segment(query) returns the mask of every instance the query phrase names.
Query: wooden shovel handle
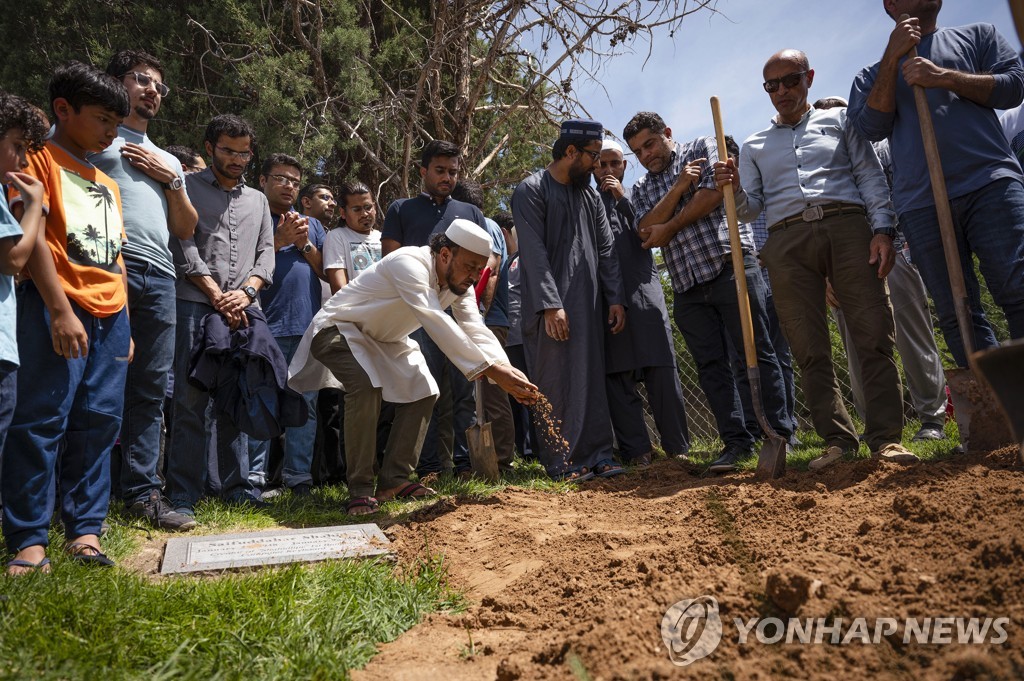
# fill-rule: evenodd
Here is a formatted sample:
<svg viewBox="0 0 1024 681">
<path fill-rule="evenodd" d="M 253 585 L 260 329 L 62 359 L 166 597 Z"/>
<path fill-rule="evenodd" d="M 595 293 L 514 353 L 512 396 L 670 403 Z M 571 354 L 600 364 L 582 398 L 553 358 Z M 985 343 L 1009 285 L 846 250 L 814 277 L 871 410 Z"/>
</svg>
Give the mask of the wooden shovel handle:
<svg viewBox="0 0 1024 681">
<path fill-rule="evenodd" d="M 758 367 L 757 361 L 752 321 L 742 249 L 739 233 L 739 226 L 734 191 L 730 183 L 723 187 L 724 200 L 729 234 L 731 256 L 737 293 L 746 364 L 748 368 Z M 724 162 L 728 157 L 719 99 L 713 95 L 710 100 L 715 129 L 719 160 Z"/>
<path fill-rule="evenodd" d="M 924 150 L 929 173 L 952 294 L 960 332 L 966 357 L 970 358 L 974 350 L 974 336 L 971 315 L 951 211 L 931 113 L 924 88 L 914 84 L 913 90 L 923 142 Z M 909 60 L 917 57 L 917 49 L 912 47 L 907 56 Z M 905 14 L 898 19 L 902 22 L 910 17 Z"/>
</svg>

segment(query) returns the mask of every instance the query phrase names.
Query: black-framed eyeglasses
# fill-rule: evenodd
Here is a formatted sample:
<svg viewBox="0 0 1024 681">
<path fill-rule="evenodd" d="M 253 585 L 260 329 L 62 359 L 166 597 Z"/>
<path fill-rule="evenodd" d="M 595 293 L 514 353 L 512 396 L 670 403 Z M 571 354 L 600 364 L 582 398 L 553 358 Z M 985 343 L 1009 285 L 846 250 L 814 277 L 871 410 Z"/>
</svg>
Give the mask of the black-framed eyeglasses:
<svg viewBox="0 0 1024 681">
<path fill-rule="evenodd" d="M 267 176 L 274 179 L 279 183 L 297 188 L 301 187 L 301 180 L 293 178 L 279 174 L 271 174 Z"/>
<path fill-rule="evenodd" d="M 590 154 L 591 159 L 594 161 L 598 161 L 600 158 L 600 151 L 594 151 L 581 148 L 577 149 L 582 153 Z"/>
<path fill-rule="evenodd" d="M 801 71 L 788 74 L 776 79 L 769 79 L 763 83 L 764 90 L 768 93 L 775 93 L 779 88 L 780 84 L 785 86 L 788 89 L 797 86 L 807 71 Z"/>
<path fill-rule="evenodd" d="M 215 149 L 220 151 L 227 155 L 230 158 L 236 158 L 244 162 L 248 162 L 252 158 L 253 154 L 251 151 L 247 151 L 241 152 L 233 150 L 223 146 L 216 146 Z"/>
<path fill-rule="evenodd" d="M 169 95 L 170 89 L 167 85 L 146 74 L 133 71 L 122 74 L 121 78 L 128 76 L 132 76 L 138 85 L 145 88 L 152 84 L 159 95 L 164 98 Z"/>
</svg>

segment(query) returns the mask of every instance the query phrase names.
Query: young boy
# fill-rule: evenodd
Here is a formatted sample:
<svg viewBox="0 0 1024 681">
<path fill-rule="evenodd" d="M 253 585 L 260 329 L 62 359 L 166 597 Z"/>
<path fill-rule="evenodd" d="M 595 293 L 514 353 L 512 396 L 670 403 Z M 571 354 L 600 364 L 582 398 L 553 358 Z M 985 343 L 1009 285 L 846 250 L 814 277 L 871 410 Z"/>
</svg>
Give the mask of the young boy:
<svg viewBox="0 0 1024 681">
<path fill-rule="evenodd" d="M 376 220 L 376 209 L 370 189 L 363 183 L 356 182 L 343 184 L 339 192 L 339 210 L 343 225 L 328 232 L 324 245 L 324 270 L 333 295 L 363 270 L 381 259 L 381 232 L 375 228 Z"/>
<path fill-rule="evenodd" d="M 129 99 L 123 84 L 94 67 L 71 61 L 56 70 L 49 84 L 51 110 L 56 120 L 54 133 L 42 151 L 29 157 L 27 172 L 41 182 L 45 222 L 28 262 L 29 279 L 19 289 L 17 338 L 21 361 L 16 404 L 0 474 L 4 502 L 3 533 L 8 549 L 17 553 L 7 569 L 9 575 L 48 569 L 48 531 L 55 501 L 53 490 L 58 490 L 69 557 L 81 563 L 108 566 L 114 564 L 100 551 L 99 532 L 108 508 L 110 489 L 109 455 L 120 428 L 126 372 L 132 353 L 126 301 L 125 269 L 120 253 L 124 237 L 118 186 L 85 159 L 88 152 L 103 151 L 117 135 L 117 125 L 129 111 Z M 15 216 L 28 212 L 24 195 L 11 198 Z"/>
<path fill-rule="evenodd" d="M 16 304 L 14 290 L 14 277 L 26 264 L 36 242 L 42 211 L 42 183 L 21 171 L 28 165 L 26 157 L 28 150 L 38 151 L 43 146 L 48 125 L 42 112 L 22 98 L 0 91 L 0 183 L 9 184 L 23 196 L 23 208 L 20 224 L 11 213 L 6 198 L 6 186 L 0 190 L 0 454 L 13 416 L 16 395 L 19 358 L 15 332 L 16 322 Z"/>
</svg>

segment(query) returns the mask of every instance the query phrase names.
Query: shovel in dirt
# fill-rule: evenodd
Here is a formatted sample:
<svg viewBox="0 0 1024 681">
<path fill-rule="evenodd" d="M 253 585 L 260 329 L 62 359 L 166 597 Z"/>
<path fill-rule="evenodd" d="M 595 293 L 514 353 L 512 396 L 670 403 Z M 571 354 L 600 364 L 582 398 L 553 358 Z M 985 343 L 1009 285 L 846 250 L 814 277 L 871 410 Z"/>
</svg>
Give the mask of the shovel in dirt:
<svg viewBox="0 0 1024 681">
<path fill-rule="evenodd" d="M 761 390 L 760 373 L 757 361 L 753 328 L 737 215 L 734 192 L 732 185 L 725 185 L 723 190 L 729 233 L 731 255 L 736 285 L 748 381 L 751 389 L 751 400 L 757 421 L 765 435 L 759 455 L 755 477 L 758 481 L 782 477 L 785 473 L 787 441 L 772 429 L 764 413 Z M 725 152 L 726 146 L 719 101 L 717 97 L 711 97 L 711 106 L 720 158 Z"/>
<path fill-rule="evenodd" d="M 968 452 L 990 451 L 1013 442 L 1020 444 L 1022 438 L 1019 425 L 1016 436 L 1012 434 L 1000 408 L 1000 398 L 1006 414 L 1012 414 L 1005 400 L 1019 400 L 1020 382 L 1011 389 L 1002 388 L 998 399 L 989 386 L 1019 370 L 1024 361 L 1024 345 L 1019 344 L 975 352 L 975 339 L 969 299 L 967 294 L 949 201 L 931 113 L 923 86 L 913 86 L 915 100 L 935 204 L 940 232 L 959 330 L 969 368 L 945 369 L 945 376 L 952 398 L 962 446 Z M 908 60 L 917 57 L 916 47 L 908 52 Z M 980 356 L 992 353 L 985 361 L 979 361 Z M 910 18 L 905 14 L 899 20 Z"/>
<path fill-rule="evenodd" d="M 466 434 L 472 470 L 479 477 L 492 482 L 498 481 L 499 475 L 497 456 L 493 441 L 492 426 L 490 422 L 484 423 L 483 392 L 482 382 L 488 379 L 480 378 L 474 387 L 476 398 L 476 407 L 477 417 L 476 424 L 467 429 Z"/>
</svg>

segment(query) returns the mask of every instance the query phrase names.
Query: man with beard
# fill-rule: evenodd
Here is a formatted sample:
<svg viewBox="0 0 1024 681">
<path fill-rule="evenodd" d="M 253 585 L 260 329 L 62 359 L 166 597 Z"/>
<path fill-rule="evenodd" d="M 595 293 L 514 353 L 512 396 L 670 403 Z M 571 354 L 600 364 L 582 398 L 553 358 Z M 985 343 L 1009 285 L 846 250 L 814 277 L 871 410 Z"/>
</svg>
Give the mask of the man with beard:
<svg viewBox="0 0 1024 681">
<path fill-rule="evenodd" d="M 432 489 L 410 481 L 427 429 L 427 425 L 438 390 L 419 345 L 409 335 L 421 326 L 470 381 L 485 376 L 521 401 L 533 401 L 537 390 L 522 373 L 512 367 L 494 335 L 483 324 L 472 289 L 491 253 L 491 237 L 474 223 L 457 218 L 442 234 L 433 235 L 429 246 L 401 248 L 366 269 L 330 299 L 307 330 L 289 370 L 289 385 L 299 391 L 326 385 L 328 369 L 346 391 L 344 424 L 347 474 L 350 497 L 345 510 L 355 516 L 377 512 L 379 500 L 422 497 L 436 494 Z M 374 490 L 374 465 L 378 416 L 382 399 L 395 404 L 395 416 Z M 453 314 L 444 313 L 450 305 Z"/>
<path fill-rule="evenodd" d="M 671 331 L 661 281 L 651 251 L 644 249 L 636 231 L 635 214 L 628 192 L 621 184 L 628 163 L 624 160 L 622 147 L 614 140 L 603 141 L 599 167 L 593 172 L 614 239 L 629 313 L 629 323 L 623 333 L 605 335 L 606 385 L 612 422 L 621 457 L 625 461 L 643 466 L 651 464 L 652 446 L 644 418 L 642 401 L 637 389 L 639 381 L 644 383 L 664 451 L 670 456 L 684 456 L 689 449 L 688 430 L 682 390 L 676 370 Z"/>
<path fill-rule="evenodd" d="M 139 50 L 123 50 L 114 55 L 105 71 L 125 84 L 130 100 L 130 112 L 118 128 L 118 136 L 105 151 L 90 156 L 90 161 L 118 184 L 122 199 L 124 226 L 127 237 L 123 252 L 127 276 L 131 333 L 136 345 L 134 360 L 128 369 L 120 443 L 120 458 L 114 461 L 113 493 L 124 501 L 128 515 L 146 520 L 159 529 L 183 531 L 196 526 L 193 518 L 175 513 L 163 494 L 158 468 L 163 422 L 163 402 L 174 357 L 175 301 L 175 270 L 168 238 L 191 239 L 197 222 L 197 214 L 185 190 L 183 168 L 176 158 L 156 146 L 147 135 L 148 127 L 170 90 L 163 80 L 163 67 L 155 57 Z"/>
<path fill-rule="evenodd" d="M 299 161 L 290 155 L 275 152 L 264 160 L 259 182 L 268 200 L 274 229 L 275 269 L 273 286 L 260 290 L 260 304 L 270 329 L 287 362 L 291 359 L 305 330 L 321 306 L 325 229 L 318 219 L 292 211 L 301 181 L 302 171 Z M 317 425 L 316 393 L 305 393 L 308 418 L 304 425 L 286 428 L 281 482 L 297 496 L 309 495 L 312 485 L 311 465 Z M 255 485 L 265 489 L 271 472 L 269 468 L 270 441 L 249 440 L 250 478 Z"/>
<path fill-rule="evenodd" d="M 540 439 L 539 457 L 549 475 L 556 479 L 585 480 L 597 475 L 608 477 L 624 471 L 612 458 L 613 438 L 605 386 L 604 321 L 612 334 L 621 332 L 626 322 L 621 276 L 606 213 L 590 181 L 600 158 L 604 127 L 592 119 L 563 121 L 548 167 L 526 178 L 517 186 L 512 199 L 512 210 L 519 237 L 521 280 L 521 324 L 528 368 L 551 405 L 550 421 Z"/>
<path fill-rule="evenodd" d="M 251 159 L 255 134 L 249 123 L 234 115 L 219 115 L 208 124 L 203 143 L 212 163 L 206 170 L 186 176 L 188 194 L 200 217 L 192 240 L 172 239 L 171 246 L 180 277 L 177 283 L 177 317 L 175 359 L 174 412 L 167 470 L 167 494 L 176 512 L 194 517 L 193 507 L 203 495 L 207 458 L 206 433 L 216 428 L 216 456 L 222 496 L 231 503 L 259 504 L 258 493 L 248 479 L 249 461 L 247 437 L 229 418 L 220 418 L 212 408 L 207 422 L 210 395 L 185 380 L 194 342 L 204 316 L 214 312 L 222 314 L 232 330 L 247 322 L 245 309 L 258 301 L 258 290 L 272 283 L 275 262 L 273 225 L 266 195 L 246 185 L 243 174 Z"/>
<path fill-rule="evenodd" d="M 444 232 L 454 219 L 461 218 L 466 219 L 486 230 L 485 217 L 480 209 L 471 204 L 453 199 L 451 194 L 458 180 L 461 167 L 461 149 L 453 143 L 441 140 L 433 140 L 424 146 L 419 169 L 423 191 L 416 197 L 399 199 L 392 203 L 385 216 L 381 239 L 384 256 L 402 246 L 426 246 L 432 234 Z M 432 375 L 441 388 L 421 454 L 417 471 L 421 476 L 450 470 L 455 459 L 468 461 L 468 447 L 462 442 L 456 442 L 455 432 L 464 432 L 472 423 L 472 414 L 461 410 L 453 425 L 453 396 L 447 375 L 454 370 L 425 331 L 417 330 L 411 336 L 419 342 Z M 459 446 L 461 451 L 453 452 L 454 446 Z"/>
<path fill-rule="evenodd" d="M 715 139 L 703 136 L 685 144 L 672 140 L 671 130 L 656 112 L 639 112 L 626 125 L 622 135 L 648 173 L 632 187 L 632 199 L 644 248 L 660 247 L 674 288 L 674 319 L 697 365 L 699 381 L 714 415 L 724 449 L 710 467 L 711 472 L 735 471 L 738 462 L 751 454 L 754 442 L 761 434 L 750 432 L 745 424 L 742 405 L 731 368 L 731 354 L 722 337 L 724 328 L 735 348 L 743 348 L 743 342 L 728 228 L 720 190 L 716 187 L 711 165 L 719 159 Z M 783 375 L 770 341 L 765 306 L 765 287 L 753 253 L 753 243 L 749 225 L 740 225 L 740 238 L 763 394 L 765 414 L 773 430 L 787 440 L 793 431 L 787 414 Z"/>
<path fill-rule="evenodd" d="M 298 194 L 297 205 L 300 213 L 317 220 L 327 229 L 331 229 L 335 217 L 338 212 L 338 205 L 331 189 L 327 185 L 313 183 L 305 185 Z"/>
</svg>

